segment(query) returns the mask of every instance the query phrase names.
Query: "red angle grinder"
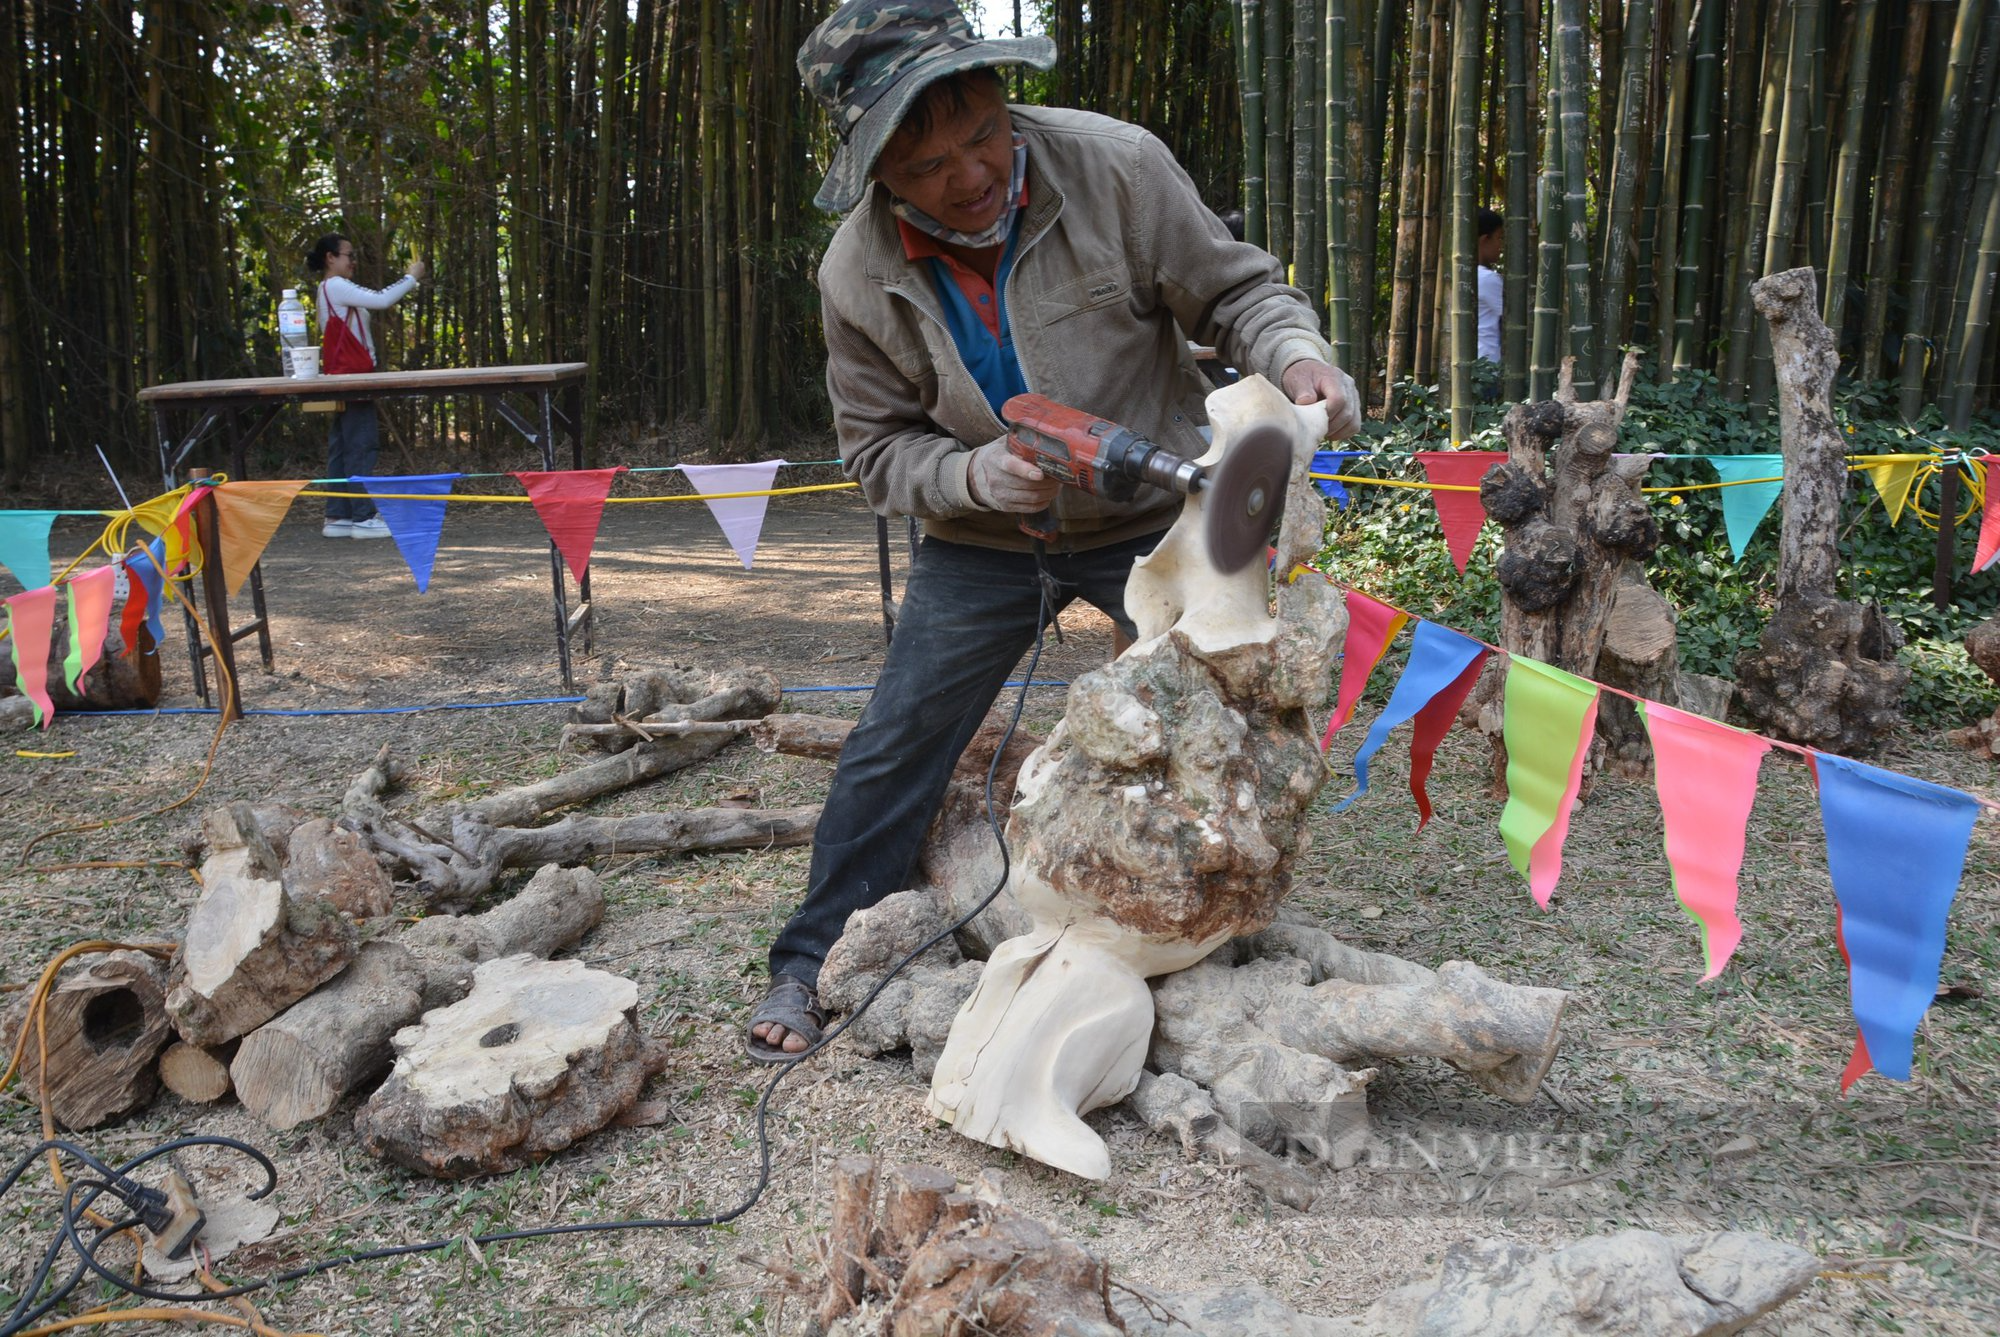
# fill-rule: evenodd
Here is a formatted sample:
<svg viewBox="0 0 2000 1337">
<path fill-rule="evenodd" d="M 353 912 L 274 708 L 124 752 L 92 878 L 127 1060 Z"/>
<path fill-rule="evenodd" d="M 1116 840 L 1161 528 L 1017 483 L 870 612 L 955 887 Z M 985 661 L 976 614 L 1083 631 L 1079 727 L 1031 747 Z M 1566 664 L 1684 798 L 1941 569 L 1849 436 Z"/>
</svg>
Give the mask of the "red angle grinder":
<svg viewBox="0 0 2000 1337">
<path fill-rule="evenodd" d="M 1211 562 L 1226 575 L 1264 557 L 1271 531 L 1281 513 L 1292 466 L 1292 444 L 1283 430 L 1262 424 L 1234 443 L 1222 461 L 1211 469 L 1172 453 L 1129 428 L 1031 393 L 1012 397 L 1001 407 L 1011 453 L 1037 466 L 1044 475 L 1086 493 L 1117 501 L 1130 500 L 1142 483 L 1184 495 L 1206 490 L 1203 525 Z M 1022 531 L 1051 543 L 1059 536 L 1053 511 L 1046 509 L 1021 521 Z"/>
</svg>

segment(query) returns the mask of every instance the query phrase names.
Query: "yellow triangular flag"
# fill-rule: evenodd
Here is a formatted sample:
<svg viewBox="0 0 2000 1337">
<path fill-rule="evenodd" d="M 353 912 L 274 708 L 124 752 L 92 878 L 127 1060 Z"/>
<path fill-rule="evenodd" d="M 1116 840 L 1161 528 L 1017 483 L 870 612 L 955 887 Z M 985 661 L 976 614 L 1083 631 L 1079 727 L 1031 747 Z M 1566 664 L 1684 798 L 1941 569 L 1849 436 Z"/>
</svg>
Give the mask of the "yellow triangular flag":
<svg viewBox="0 0 2000 1337">
<path fill-rule="evenodd" d="M 1896 524 L 1905 505 L 1922 462 L 1912 460 L 1868 465 L 1867 470 L 1882 500 L 1892 525 Z"/>
<path fill-rule="evenodd" d="M 237 597 L 250 572 L 300 490 L 304 488 L 305 480 L 287 481 L 230 481 L 215 486 L 222 567 L 229 598 Z"/>
<path fill-rule="evenodd" d="M 189 525 L 177 523 L 187 502 L 191 488 L 184 485 L 169 492 L 152 498 L 132 508 L 131 519 L 156 538 L 164 536 L 164 563 L 166 572 L 173 573 L 185 562 L 192 539 Z"/>
</svg>

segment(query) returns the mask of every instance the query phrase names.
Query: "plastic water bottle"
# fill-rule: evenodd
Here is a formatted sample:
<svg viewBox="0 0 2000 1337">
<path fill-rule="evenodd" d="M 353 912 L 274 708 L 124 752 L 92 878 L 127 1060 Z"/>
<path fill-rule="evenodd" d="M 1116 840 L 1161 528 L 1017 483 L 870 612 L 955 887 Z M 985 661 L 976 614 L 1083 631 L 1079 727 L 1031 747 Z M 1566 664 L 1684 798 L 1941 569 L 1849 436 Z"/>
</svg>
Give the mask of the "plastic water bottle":
<svg viewBox="0 0 2000 1337">
<path fill-rule="evenodd" d="M 299 299 L 297 288 L 285 288 L 278 309 L 278 330 L 281 347 L 281 374 L 287 376 L 295 374 L 290 350 L 307 346 L 309 342 L 307 313 Z"/>
</svg>

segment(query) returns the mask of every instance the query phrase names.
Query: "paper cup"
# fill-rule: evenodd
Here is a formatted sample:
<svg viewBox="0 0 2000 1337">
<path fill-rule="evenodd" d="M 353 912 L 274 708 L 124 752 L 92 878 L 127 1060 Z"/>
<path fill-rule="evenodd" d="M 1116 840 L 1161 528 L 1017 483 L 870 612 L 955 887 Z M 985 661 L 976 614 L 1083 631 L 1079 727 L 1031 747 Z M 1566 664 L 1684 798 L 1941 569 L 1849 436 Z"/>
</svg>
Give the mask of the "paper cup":
<svg viewBox="0 0 2000 1337">
<path fill-rule="evenodd" d="M 306 346 L 291 349 L 292 371 L 292 378 L 303 379 L 315 377 L 319 374 L 321 349 L 315 346 Z"/>
</svg>

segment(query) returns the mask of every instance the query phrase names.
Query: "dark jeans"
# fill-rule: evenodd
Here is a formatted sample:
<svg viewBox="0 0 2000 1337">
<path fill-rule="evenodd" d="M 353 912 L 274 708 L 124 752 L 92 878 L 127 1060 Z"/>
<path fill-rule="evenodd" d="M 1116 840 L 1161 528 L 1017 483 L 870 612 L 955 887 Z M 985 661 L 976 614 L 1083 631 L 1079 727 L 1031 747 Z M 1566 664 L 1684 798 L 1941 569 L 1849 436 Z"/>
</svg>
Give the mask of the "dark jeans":
<svg viewBox="0 0 2000 1337">
<path fill-rule="evenodd" d="M 378 429 L 376 407 L 372 401 L 349 401 L 345 411 L 332 415 L 329 426 L 327 477 L 334 480 L 375 473 L 378 450 Z M 327 520 L 364 521 L 375 515 L 377 508 L 371 499 L 364 497 L 330 497 L 326 509 Z M 343 490 L 363 491 L 357 484 L 351 487 L 335 485 Z"/>
<path fill-rule="evenodd" d="M 806 896 L 769 951 L 771 975 L 790 974 L 815 987 L 823 960 L 851 914 L 907 887 L 926 831 L 937 811 L 957 760 L 1037 633 L 1040 594 L 1033 554 L 993 550 L 925 538 L 915 559 L 884 666 L 868 706 L 844 745 L 817 829 Z M 1123 608 L 1124 587 L 1134 561 L 1158 545 L 1159 533 L 1088 552 L 1048 555 L 1049 570 L 1060 586 L 1062 607 L 1079 597 L 1108 614 L 1128 637 L 1136 633 Z"/>
</svg>

